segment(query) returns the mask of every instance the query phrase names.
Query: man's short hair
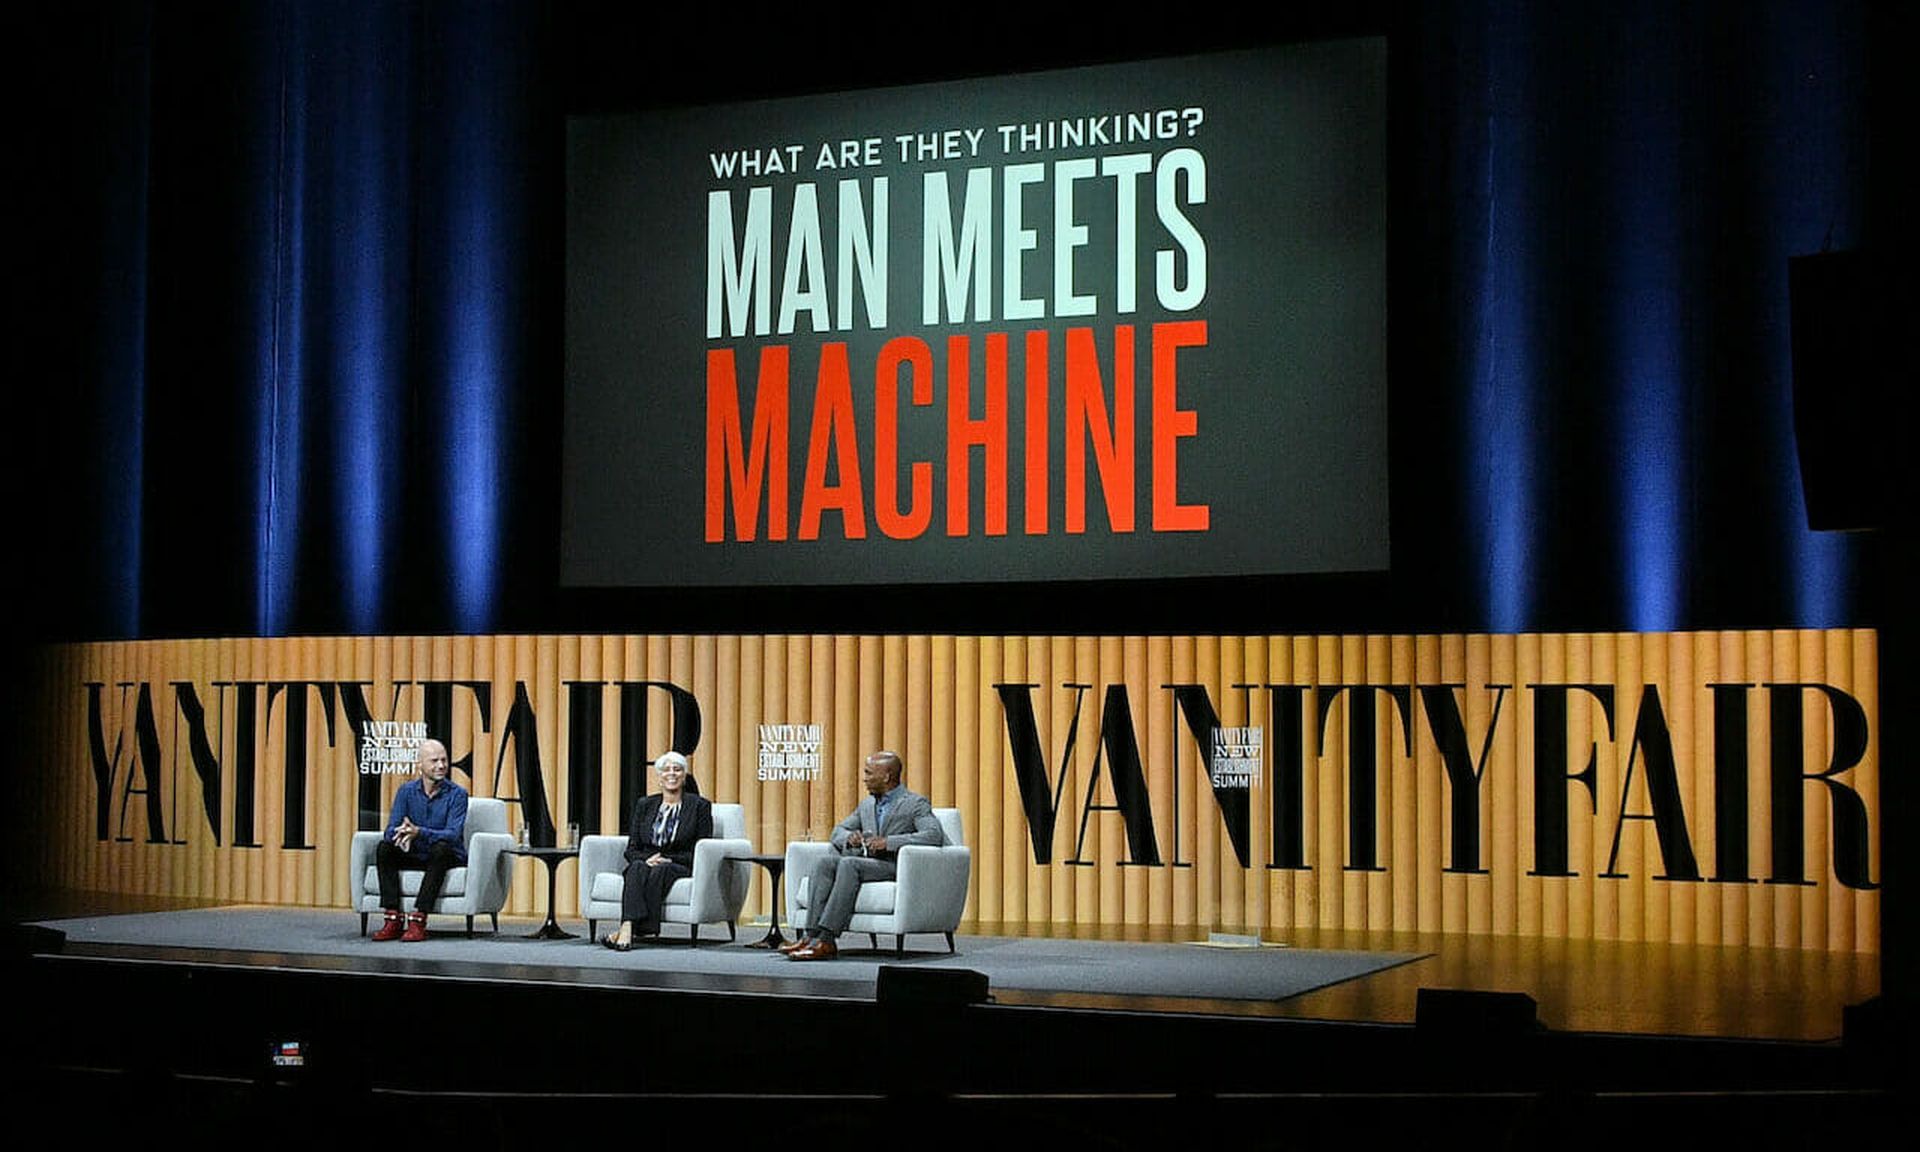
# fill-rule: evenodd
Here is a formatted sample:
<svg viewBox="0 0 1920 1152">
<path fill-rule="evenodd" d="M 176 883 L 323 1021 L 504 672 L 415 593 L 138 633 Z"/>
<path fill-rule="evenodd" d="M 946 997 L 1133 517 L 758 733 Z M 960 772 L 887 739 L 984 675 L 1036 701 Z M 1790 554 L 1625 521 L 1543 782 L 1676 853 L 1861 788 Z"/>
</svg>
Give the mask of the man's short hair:
<svg viewBox="0 0 1920 1152">
<path fill-rule="evenodd" d="M 868 758 L 869 762 L 890 763 L 895 775 L 904 776 L 904 762 L 897 752 L 889 750 L 880 750 L 871 754 Z"/>
</svg>

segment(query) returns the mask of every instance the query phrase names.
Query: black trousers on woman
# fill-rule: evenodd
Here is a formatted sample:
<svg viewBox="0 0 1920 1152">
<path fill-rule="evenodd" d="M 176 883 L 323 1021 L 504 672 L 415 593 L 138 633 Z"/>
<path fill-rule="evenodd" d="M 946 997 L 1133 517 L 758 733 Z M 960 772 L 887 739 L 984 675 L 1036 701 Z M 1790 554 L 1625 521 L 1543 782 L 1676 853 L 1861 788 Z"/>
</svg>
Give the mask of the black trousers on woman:
<svg viewBox="0 0 1920 1152">
<path fill-rule="evenodd" d="M 645 859 L 637 858 L 628 860 L 623 871 L 622 917 L 633 923 L 635 932 L 642 935 L 658 934 L 660 919 L 667 893 L 676 880 L 691 875 L 691 869 L 664 859 L 660 864 L 650 866 Z"/>
</svg>

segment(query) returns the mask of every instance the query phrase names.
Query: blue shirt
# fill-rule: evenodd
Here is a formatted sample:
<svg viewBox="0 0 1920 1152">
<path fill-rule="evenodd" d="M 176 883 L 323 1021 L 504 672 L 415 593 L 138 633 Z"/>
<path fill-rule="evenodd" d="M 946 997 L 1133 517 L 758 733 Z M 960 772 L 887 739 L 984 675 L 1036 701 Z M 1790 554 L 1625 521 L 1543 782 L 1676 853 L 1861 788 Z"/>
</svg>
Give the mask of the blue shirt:
<svg viewBox="0 0 1920 1152">
<path fill-rule="evenodd" d="M 401 787 L 395 796 L 392 813 L 386 831 L 386 839 L 391 841 L 403 818 L 410 820 L 422 830 L 414 840 L 409 855 L 424 860 L 432 844 L 444 841 L 449 842 L 457 860 L 465 861 L 464 827 L 468 808 L 468 793 L 450 779 L 442 780 L 435 795 L 428 798 L 421 779 L 417 776 Z"/>
<path fill-rule="evenodd" d="M 876 832 L 884 833 L 886 816 L 894 800 L 902 785 L 897 783 L 893 788 L 875 799 L 875 810 Z"/>
</svg>

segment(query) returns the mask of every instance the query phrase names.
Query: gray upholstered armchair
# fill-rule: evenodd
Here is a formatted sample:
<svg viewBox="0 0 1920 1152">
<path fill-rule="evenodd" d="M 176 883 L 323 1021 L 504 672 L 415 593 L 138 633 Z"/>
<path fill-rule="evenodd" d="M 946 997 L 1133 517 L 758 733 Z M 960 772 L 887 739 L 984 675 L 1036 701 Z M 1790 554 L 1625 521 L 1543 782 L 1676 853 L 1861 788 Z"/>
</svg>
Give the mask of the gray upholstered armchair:
<svg viewBox="0 0 1920 1152">
<path fill-rule="evenodd" d="M 958 808 L 935 808 L 934 813 L 941 825 L 946 842 L 943 846 L 909 845 L 898 852 L 895 881 L 862 883 L 848 931 L 866 933 L 877 947 L 879 934 L 894 935 L 897 955 L 904 953 L 905 937 L 910 933 L 942 933 L 951 952 L 955 951 L 954 934 L 963 915 L 970 881 L 971 853 L 964 840 L 961 815 Z M 804 930 L 810 924 L 809 875 L 813 862 L 834 850 L 826 841 L 795 842 L 788 844 L 784 874 L 789 921 L 796 930 Z"/>
<path fill-rule="evenodd" d="M 741 804 L 712 804 L 714 836 L 695 843 L 692 875 L 677 880 L 668 890 L 661 918 L 664 923 L 689 924 L 689 944 L 698 944 L 701 924 L 725 923 L 730 941 L 736 938 L 736 924 L 745 902 L 753 866 L 743 858 L 753 854 L 752 842 L 745 834 L 745 814 Z M 589 939 L 597 939 L 597 921 L 603 919 L 618 921 L 622 918 L 623 875 L 628 838 L 624 835 L 591 835 L 582 838 L 578 868 L 579 890 L 578 914 L 589 921 Z"/>
<path fill-rule="evenodd" d="M 489 915 L 493 931 L 498 932 L 498 914 L 507 901 L 512 874 L 512 858 L 505 852 L 514 842 L 508 833 L 505 801 L 491 798 L 470 798 L 464 830 L 467 863 L 450 870 L 431 914 L 465 915 L 467 935 L 472 936 L 475 915 Z M 374 862 L 375 849 L 385 833 L 381 831 L 357 831 L 351 841 L 347 889 L 360 916 L 360 933 L 365 936 L 369 916 L 380 911 L 378 878 Z M 400 874 L 405 905 L 410 911 L 424 873 L 407 869 Z"/>
</svg>

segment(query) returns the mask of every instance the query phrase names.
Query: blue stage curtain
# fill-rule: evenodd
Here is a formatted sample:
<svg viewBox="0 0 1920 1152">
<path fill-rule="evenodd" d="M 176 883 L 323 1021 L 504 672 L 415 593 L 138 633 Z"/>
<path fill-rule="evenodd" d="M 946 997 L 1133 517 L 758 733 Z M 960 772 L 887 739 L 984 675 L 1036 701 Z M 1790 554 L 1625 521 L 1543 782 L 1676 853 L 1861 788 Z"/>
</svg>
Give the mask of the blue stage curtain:
<svg viewBox="0 0 1920 1152">
<path fill-rule="evenodd" d="M 1866 4 L 1671 5 L 1648 0 L 1577 8 L 1496 1 L 1414 6 L 1395 40 L 1394 404 L 1395 575 L 1418 620 L 1497 630 L 1863 624 L 1871 539 L 1808 530 L 1793 439 L 1788 257 L 1863 244 L 1866 219 Z"/>
<path fill-rule="evenodd" d="M 84 367 L 77 399 L 52 397 L 42 409 L 63 450 L 45 452 L 63 498 L 43 515 L 56 535 L 71 540 L 69 608 L 79 631 L 112 635 L 366 633 L 404 628 L 482 630 L 501 625 L 506 546 L 520 474 L 530 331 L 537 331 L 534 188 L 540 15 L 531 4 L 280 3 L 126 4 L 44 22 L 39 29 L 93 87 L 50 111 L 48 151 L 87 157 L 87 170 L 47 166 L 85 200 L 48 204 L 52 217 L 77 216 L 70 255 L 46 248 L 47 267 L 89 259 L 104 272 L 73 287 L 89 318 L 74 359 Z"/>
<path fill-rule="evenodd" d="M 30 436 L 10 464 L 15 513 L 46 554 L 34 568 L 37 630 L 56 637 L 669 627 L 656 607 L 582 619 L 557 588 L 563 112 L 583 88 L 604 100 L 625 67 L 643 100 L 724 101 L 731 76 L 752 76 L 755 94 L 820 86 L 805 39 L 661 40 L 632 16 L 620 36 L 595 36 L 595 5 L 397 2 L 121 3 L 30 15 L 14 40 L 29 66 L 26 326 L 51 369 L 20 377 Z M 1429 630 L 1638 629 L 1871 624 L 1875 539 L 1809 532 L 1802 507 L 1791 419 L 1788 257 L 1863 244 L 1867 237 L 1867 3 L 1536 5 L 1507 0 L 1386 6 L 1392 88 L 1391 307 L 1393 570 L 1339 625 Z M 1314 597 L 1262 597 L 1253 627 L 1314 628 Z M 763 618 L 774 598 L 755 598 L 727 626 L 781 628 L 809 622 Z M 927 616 L 873 622 L 894 629 L 951 627 L 952 601 Z M 926 79 L 984 64 L 931 57 Z M 907 33 L 868 46 L 896 67 Z M 1170 624 L 1115 618 L 1106 631 Z M 704 51 L 727 68 L 688 69 Z"/>
</svg>

